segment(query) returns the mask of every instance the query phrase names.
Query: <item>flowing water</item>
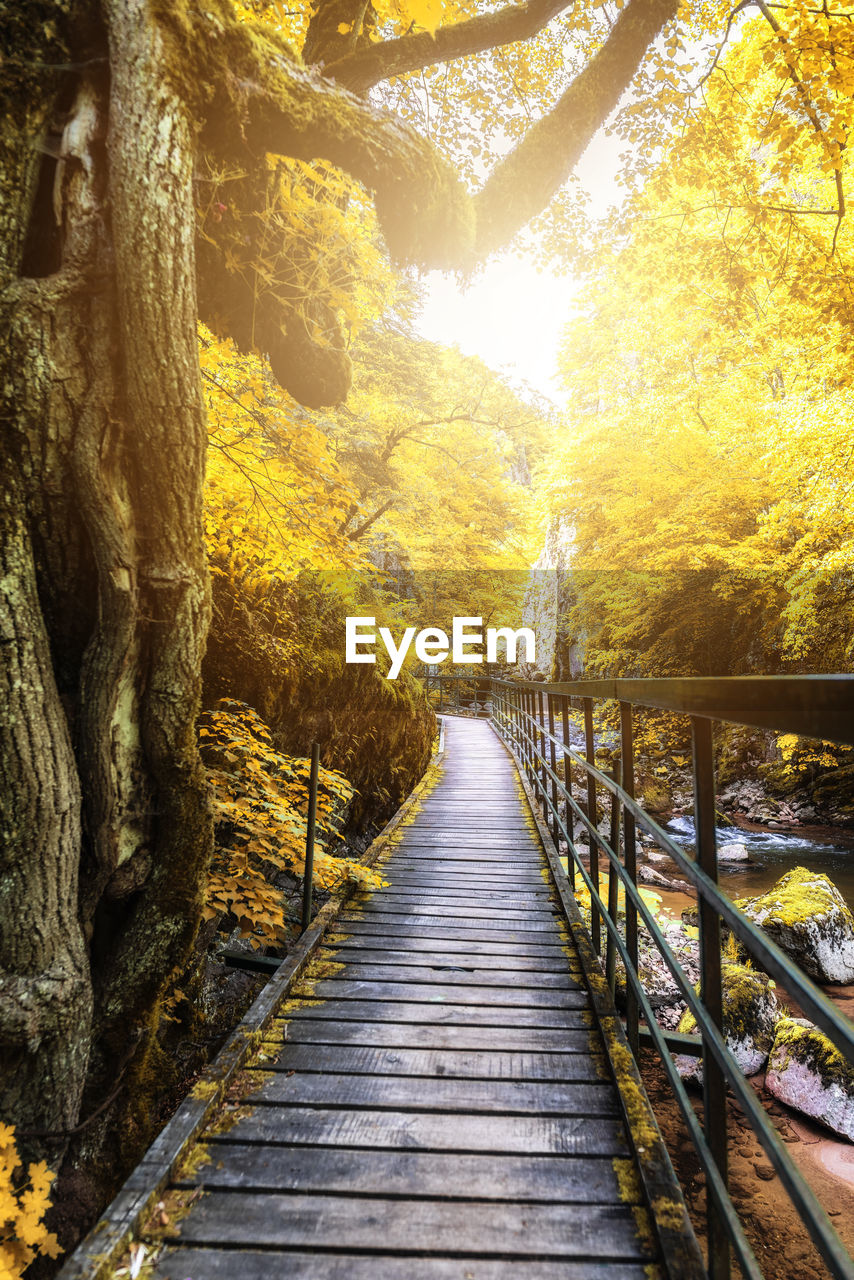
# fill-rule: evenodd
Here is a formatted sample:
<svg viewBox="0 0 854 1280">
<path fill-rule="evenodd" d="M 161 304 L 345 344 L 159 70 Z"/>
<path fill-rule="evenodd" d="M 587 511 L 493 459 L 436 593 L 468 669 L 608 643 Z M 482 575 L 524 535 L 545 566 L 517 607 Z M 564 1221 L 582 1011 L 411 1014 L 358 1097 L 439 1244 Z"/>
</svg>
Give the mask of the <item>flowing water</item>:
<svg viewBox="0 0 854 1280">
<path fill-rule="evenodd" d="M 751 860 L 748 864 L 720 864 L 720 884 L 724 892 L 731 898 L 754 896 L 767 890 L 786 872 L 798 866 L 826 874 L 840 890 L 850 907 L 854 910 L 854 830 L 835 827 L 802 827 L 786 830 L 763 828 L 752 824 L 748 827 L 723 827 L 716 829 L 719 850 L 729 843 L 737 842 L 746 846 Z M 693 852 L 695 835 L 693 819 L 681 816 L 671 820 L 665 828 L 677 844 Z"/>
</svg>

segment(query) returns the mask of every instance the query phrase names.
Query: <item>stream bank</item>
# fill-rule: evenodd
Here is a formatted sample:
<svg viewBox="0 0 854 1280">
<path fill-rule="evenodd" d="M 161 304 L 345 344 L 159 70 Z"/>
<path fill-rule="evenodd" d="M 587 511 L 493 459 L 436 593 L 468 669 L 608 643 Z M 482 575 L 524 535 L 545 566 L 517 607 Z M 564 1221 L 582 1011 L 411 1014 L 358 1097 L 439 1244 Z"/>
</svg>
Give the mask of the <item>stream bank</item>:
<svg viewBox="0 0 854 1280">
<path fill-rule="evenodd" d="M 728 1122 L 730 1190 L 734 1204 L 765 1276 L 781 1280 L 827 1280 L 827 1269 L 795 1213 L 788 1196 L 737 1103 L 730 1099 Z M 764 1075 L 755 1076 L 750 1081 L 795 1162 L 828 1213 L 846 1248 L 854 1256 L 854 1145 L 834 1140 L 823 1127 L 782 1107 L 764 1088 Z M 696 1234 L 703 1248 L 706 1244 L 706 1181 L 664 1071 L 653 1049 L 641 1050 L 641 1074 L 683 1191 Z M 691 1099 L 698 1118 L 702 1120 L 702 1103 L 699 1093 Z M 733 1265 L 733 1278 L 738 1280 L 740 1269 Z"/>
</svg>

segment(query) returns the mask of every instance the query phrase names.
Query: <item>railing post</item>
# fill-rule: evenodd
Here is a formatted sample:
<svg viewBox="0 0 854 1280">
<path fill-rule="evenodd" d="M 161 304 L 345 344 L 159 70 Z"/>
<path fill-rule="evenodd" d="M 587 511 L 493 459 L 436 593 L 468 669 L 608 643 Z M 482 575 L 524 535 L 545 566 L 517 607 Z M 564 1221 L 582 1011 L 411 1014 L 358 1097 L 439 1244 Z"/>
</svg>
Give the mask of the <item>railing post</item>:
<svg viewBox="0 0 854 1280">
<path fill-rule="evenodd" d="M 572 782 L 571 760 L 569 754 L 569 698 L 565 695 L 560 695 L 561 703 L 561 712 L 562 732 L 564 747 L 563 759 L 564 771 L 564 784 L 567 795 L 571 794 Z M 574 814 L 568 798 L 565 802 L 565 826 L 570 843 L 574 845 Z M 576 883 L 575 876 L 575 863 L 571 848 L 567 849 L 568 858 L 567 867 L 571 886 L 574 892 Z"/>
<path fill-rule="evenodd" d="M 556 748 L 554 740 L 555 730 L 554 699 L 550 692 L 547 697 L 549 740 L 549 757 L 552 774 L 551 785 L 552 806 L 551 825 L 555 848 L 559 855 L 558 795 L 556 777 Z"/>
<path fill-rule="evenodd" d="M 306 836 L 305 862 L 304 869 L 302 911 L 301 932 L 305 932 L 309 925 L 311 916 L 314 854 L 320 745 L 315 742 L 312 746 Z"/>
<path fill-rule="evenodd" d="M 591 697 L 585 696 L 583 700 L 584 714 L 586 759 L 590 765 L 595 765 L 595 745 L 593 725 L 593 702 Z M 593 829 L 597 829 L 597 792 L 595 779 L 587 771 L 587 802 L 588 816 Z M 598 907 L 591 897 L 591 931 L 594 949 L 597 954 L 601 954 L 601 919 Z M 599 853 L 597 841 L 590 833 L 590 878 L 597 894 L 599 890 Z"/>
<path fill-rule="evenodd" d="M 692 717 L 694 797 L 694 815 L 698 864 L 714 882 L 718 881 L 715 820 L 715 794 L 712 721 L 706 718 Z M 720 919 L 715 907 L 699 895 L 699 942 L 701 977 L 701 998 L 717 1028 L 723 1028 L 722 996 Z M 703 1039 L 703 1062 L 704 1128 L 706 1138 L 725 1184 L 728 1180 L 727 1119 L 726 1079 Z M 712 1195 L 708 1195 L 707 1208 L 708 1240 L 708 1268 L 710 1280 L 729 1280 L 731 1270 L 729 1241 Z"/>
<path fill-rule="evenodd" d="M 545 715 L 543 693 L 542 689 L 538 689 L 536 696 L 539 751 L 540 806 L 547 823 L 548 815 L 547 794 L 547 784 L 548 780 L 546 760 Z"/>
<path fill-rule="evenodd" d="M 620 878 L 618 870 L 614 863 L 609 863 L 608 872 L 608 914 L 616 927 L 618 920 L 618 913 Z M 611 931 L 606 928 L 606 960 L 605 969 L 606 979 L 613 999 L 616 986 L 616 946 Z M 619 862 L 620 807 L 617 795 L 613 794 L 611 800 L 609 835 L 609 846 Z M 621 770 L 619 760 L 611 772 L 612 779 L 619 787 L 621 780 Z M 629 987 L 628 978 L 625 985 Z"/>
<path fill-rule="evenodd" d="M 630 703 L 620 701 L 622 775 L 623 791 L 633 800 L 635 795 L 634 757 L 632 707 Z M 636 825 L 634 817 L 624 805 L 623 812 L 623 840 L 624 862 L 626 873 L 632 884 L 637 885 Z M 637 1060 L 639 1051 L 639 1014 L 637 997 L 630 983 L 626 983 L 626 1033 L 629 1047 Z M 626 893 L 626 946 L 632 967 L 637 973 L 638 959 L 638 934 L 637 909 Z"/>
</svg>

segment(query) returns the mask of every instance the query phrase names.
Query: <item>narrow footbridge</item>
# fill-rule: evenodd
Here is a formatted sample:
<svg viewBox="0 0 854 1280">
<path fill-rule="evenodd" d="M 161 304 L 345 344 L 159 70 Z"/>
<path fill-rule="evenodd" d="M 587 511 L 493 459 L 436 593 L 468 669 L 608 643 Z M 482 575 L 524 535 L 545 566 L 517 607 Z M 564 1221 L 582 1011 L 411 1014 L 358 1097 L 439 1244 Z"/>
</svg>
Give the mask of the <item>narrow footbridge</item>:
<svg viewBox="0 0 854 1280">
<path fill-rule="evenodd" d="M 179 1280 L 226 1276 L 250 1280 L 281 1276 L 320 1280 L 650 1280 L 660 1249 L 636 1166 L 634 1149 L 578 955 L 550 877 L 540 837 L 511 758 L 488 724 L 474 719 L 447 719 L 444 754 L 432 784 L 396 837 L 382 873 L 389 883 L 342 914 L 270 1025 L 261 1060 L 233 1095 L 228 1128 L 219 1115 L 195 1143 L 142 1244 L 171 1236 L 149 1274 Z"/>
</svg>

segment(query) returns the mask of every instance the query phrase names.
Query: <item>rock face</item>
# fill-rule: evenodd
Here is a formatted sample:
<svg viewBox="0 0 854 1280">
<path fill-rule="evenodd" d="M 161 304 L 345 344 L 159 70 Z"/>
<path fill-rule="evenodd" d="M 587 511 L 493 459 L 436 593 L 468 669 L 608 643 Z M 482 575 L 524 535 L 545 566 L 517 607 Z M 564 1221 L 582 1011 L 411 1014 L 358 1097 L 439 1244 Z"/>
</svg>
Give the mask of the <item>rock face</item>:
<svg viewBox="0 0 854 1280">
<path fill-rule="evenodd" d="M 854 1141 L 854 1069 L 836 1049 L 824 1034 L 804 1019 L 780 1018 L 771 1052 L 765 1083 L 768 1090 L 781 1101 L 816 1119 L 850 1141 Z"/>
<path fill-rule="evenodd" d="M 723 963 L 722 968 L 723 1008 L 723 1027 L 727 1045 L 742 1070 L 749 1076 L 762 1069 L 768 1057 L 774 1038 L 775 1025 L 780 1017 L 781 1009 L 767 975 L 737 963 Z M 703 1082 L 702 1059 L 677 1054 L 675 1063 L 683 1079 Z M 691 1034 L 698 1030 L 691 1010 L 686 1010 L 678 1024 L 678 1032 Z"/>
<path fill-rule="evenodd" d="M 813 978 L 823 983 L 846 983 L 854 980 L 854 918 L 838 889 L 827 876 L 799 867 L 784 875 L 767 894 L 736 901 L 735 905 L 759 926 Z"/>
</svg>

